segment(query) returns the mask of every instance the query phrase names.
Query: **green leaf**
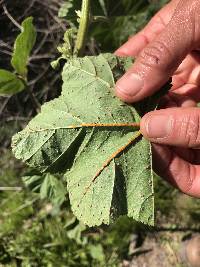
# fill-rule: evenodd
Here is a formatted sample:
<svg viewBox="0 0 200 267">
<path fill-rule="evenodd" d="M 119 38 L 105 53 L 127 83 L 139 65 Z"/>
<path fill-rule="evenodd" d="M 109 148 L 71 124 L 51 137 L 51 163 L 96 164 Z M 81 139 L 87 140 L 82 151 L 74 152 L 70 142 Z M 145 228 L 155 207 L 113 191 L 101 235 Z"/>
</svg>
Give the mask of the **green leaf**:
<svg viewBox="0 0 200 267">
<path fill-rule="evenodd" d="M 23 181 L 25 185 L 30 191 L 38 193 L 39 191 L 40 193 L 40 189 L 44 180 L 44 176 L 38 175 L 27 175 L 22 177 L 22 181 Z"/>
<path fill-rule="evenodd" d="M 77 17 L 76 14 L 75 10 L 79 10 L 81 7 L 81 0 L 68 0 L 64 2 L 61 6 L 59 10 L 58 15 L 59 17 L 64 18 L 64 17 L 68 19 L 76 18 Z"/>
<path fill-rule="evenodd" d="M 66 17 L 67 14 L 69 9 L 72 7 L 72 3 L 70 1 L 68 2 L 65 3 L 65 1 L 61 6 L 59 10 L 58 15 L 59 18 L 63 18 Z"/>
<path fill-rule="evenodd" d="M 109 15 L 107 13 L 106 5 L 104 0 L 99 0 L 99 3 L 103 11 L 105 16 Z"/>
<path fill-rule="evenodd" d="M 86 230 L 86 226 L 83 223 L 79 222 L 74 228 L 67 230 L 69 229 L 66 229 L 67 235 L 70 239 L 74 239 L 78 245 L 79 244 L 86 245 L 87 241 L 86 237 L 83 237 L 82 233 Z M 73 225 L 75 222 L 74 220 L 74 222 Z M 73 219 L 72 220 L 73 222 Z"/>
<path fill-rule="evenodd" d="M 140 118 L 135 108 L 120 101 L 113 93 L 116 79 L 126 71 L 132 63 L 132 59 L 119 58 L 111 54 L 103 54 L 96 57 L 75 58 L 66 63 L 63 72 L 63 81 L 62 96 L 44 105 L 39 115 L 35 117 L 23 131 L 14 136 L 12 145 L 15 156 L 41 171 L 55 172 L 63 172 L 67 181 L 70 200 L 74 214 L 82 221 L 89 226 L 99 225 L 103 223 L 108 224 L 118 216 L 127 214 L 134 219 L 150 225 L 154 225 L 154 206 L 153 181 L 151 161 L 151 150 L 150 143 L 143 138 L 134 123 L 138 122 Z"/>
<path fill-rule="evenodd" d="M 47 199 L 53 203 L 55 205 L 59 206 L 65 201 L 66 197 L 65 198 L 66 194 L 67 193 L 62 181 L 60 180 L 55 176 L 48 173 L 47 174 L 39 175 L 29 175 L 22 177 L 22 179 L 26 187 L 33 192 L 40 193 L 40 194 L 41 199 Z"/>
<path fill-rule="evenodd" d="M 103 250 L 103 246 L 100 244 L 94 244 L 96 245 L 91 244 L 90 246 L 89 244 L 89 250 L 90 254 L 92 257 L 94 259 L 100 262 L 105 262 L 105 255 Z"/>
<path fill-rule="evenodd" d="M 61 6 L 58 13 L 58 16 L 62 18 L 66 18 L 67 20 L 71 20 L 67 22 L 72 22 L 72 21 L 77 19 L 77 16 L 76 11 L 80 10 L 81 8 L 82 1 L 80 0 L 66 0 Z M 105 0 L 93 0 L 91 3 L 91 14 L 94 15 L 102 15 L 107 16 L 107 13 Z"/>
<path fill-rule="evenodd" d="M 65 200 L 66 191 L 64 187 L 62 182 L 56 177 L 54 175 L 48 174 L 45 177 L 40 189 L 40 193 L 41 199 L 48 199 L 55 205 L 61 205 Z"/>
<path fill-rule="evenodd" d="M 15 94 L 20 92 L 25 89 L 23 82 L 19 79 L 18 79 L 16 75 L 6 70 L 2 69 L 0 69 L 0 96 L 6 96 Z"/>
<path fill-rule="evenodd" d="M 130 36 L 136 34 L 139 30 L 143 28 L 150 19 L 168 0 L 158 1 L 154 1 L 126 0 L 121 0 L 117 1 L 117 5 L 115 0 L 108 0 L 110 1 L 105 1 L 108 15 L 109 22 L 105 22 L 93 24 L 90 29 L 90 33 L 93 38 L 101 45 L 101 51 L 114 51 L 125 42 L 127 41 Z"/>
<path fill-rule="evenodd" d="M 14 46 L 14 50 L 13 55 L 11 61 L 11 63 L 13 67 L 17 72 L 20 75 L 24 78 L 26 78 L 27 74 L 27 66 L 29 57 L 36 40 L 36 30 L 32 22 L 33 22 L 33 18 L 31 17 L 27 17 L 22 23 L 22 31 L 18 36 L 16 39 Z"/>
</svg>

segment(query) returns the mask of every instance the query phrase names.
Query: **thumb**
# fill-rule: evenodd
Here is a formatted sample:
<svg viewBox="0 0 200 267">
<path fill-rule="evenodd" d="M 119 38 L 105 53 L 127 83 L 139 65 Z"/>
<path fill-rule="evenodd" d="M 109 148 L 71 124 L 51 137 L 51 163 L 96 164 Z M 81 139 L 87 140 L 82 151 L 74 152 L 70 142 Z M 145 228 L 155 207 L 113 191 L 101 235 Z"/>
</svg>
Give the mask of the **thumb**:
<svg viewBox="0 0 200 267">
<path fill-rule="evenodd" d="M 141 131 L 144 136 L 152 142 L 155 143 L 188 148 L 200 148 L 200 109 L 195 107 L 189 108 L 170 108 L 161 110 L 157 110 L 152 112 L 147 113 L 142 119 L 141 124 Z"/>
<path fill-rule="evenodd" d="M 116 83 L 116 95 L 126 102 L 135 102 L 153 94 L 156 91 L 171 77 L 173 73 L 178 67 L 182 61 L 191 50 L 194 49 L 197 44 L 197 40 L 195 38 L 199 40 L 200 35 L 200 31 L 195 31 L 195 29 L 199 29 L 200 25 L 197 14 L 200 10 L 200 1 L 192 0 L 181 0 L 179 3 L 171 20 L 160 34 L 142 50 L 134 64 L 129 71 Z"/>
</svg>

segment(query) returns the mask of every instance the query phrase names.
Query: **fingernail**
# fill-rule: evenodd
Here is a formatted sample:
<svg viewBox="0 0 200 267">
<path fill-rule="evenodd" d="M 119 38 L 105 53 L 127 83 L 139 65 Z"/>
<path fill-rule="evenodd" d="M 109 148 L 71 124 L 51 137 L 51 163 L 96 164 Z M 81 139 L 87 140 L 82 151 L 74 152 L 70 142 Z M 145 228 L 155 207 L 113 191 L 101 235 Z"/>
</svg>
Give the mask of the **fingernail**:
<svg viewBox="0 0 200 267">
<path fill-rule="evenodd" d="M 116 87 L 117 92 L 121 94 L 131 96 L 135 96 L 143 87 L 144 83 L 140 76 L 136 75 L 138 74 L 131 73 L 127 73 L 117 82 Z"/>
<path fill-rule="evenodd" d="M 173 118 L 169 116 L 163 115 L 153 115 L 148 117 L 145 123 L 146 131 L 146 132 L 149 138 L 154 138 L 152 139 L 159 138 L 163 138 L 167 137 L 171 134 L 172 130 L 173 122 Z"/>
</svg>

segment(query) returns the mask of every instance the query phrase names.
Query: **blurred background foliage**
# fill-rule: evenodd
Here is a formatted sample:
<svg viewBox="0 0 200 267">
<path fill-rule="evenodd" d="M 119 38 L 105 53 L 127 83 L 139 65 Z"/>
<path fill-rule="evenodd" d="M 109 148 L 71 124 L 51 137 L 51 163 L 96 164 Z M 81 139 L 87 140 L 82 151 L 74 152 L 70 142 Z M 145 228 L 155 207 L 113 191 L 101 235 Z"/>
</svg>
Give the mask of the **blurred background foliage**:
<svg viewBox="0 0 200 267">
<path fill-rule="evenodd" d="M 10 151 L 10 141 L 13 134 L 24 127 L 36 113 L 35 107 L 26 91 L 11 97 L 0 98 L 0 233 L 0 266 L 34 266 L 64 266 L 68 267 L 89 266 L 95 267 L 140 266 L 133 263 L 137 261 L 138 256 L 146 252 L 141 249 L 146 240 L 150 237 L 151 242 L 156 238 L 156 242 L 164 244 L 176 240 L 177 233 L 181 233 L 181 240 L 194 232 L 199 232 L 200 226 L 200 201 L 184 196 L 157 177 L 155 178 L 156 200 L 156 228 L 151 228 L 138 224 L 127 218 L 122 217 L 113 225 L 90 229 L 78 222 L 71 212 L 65 185 L 62 181 L 62 177 L 56 177 L 48 175 L 42 176 L 36 172 L 29 169 L 14 159 Z M 27 1 L 19 0 L 0 1 L 0 24 L 1 28 L 0 35 L 0 68 L 8 68 L 15 38 L 19 34 L 19 30 L 10 19 L 10 15 L 20 24 L 27 16 L 33 16 L 37 32 L 37 41 L 29 62 L 29 82 L 30 90 L 41 104 L 59 95 L 61 86 L 60 69 L 54 70 L 50 67 L 50 62 L 58 57 L 57 46 L 62 43 L 63 35 L 67 28 L 77 26 L 75 10 L 80 9 L 81 0 L 58 1 L 54 0 L 31 0 Z M 106 17 L 103 21 L 93 24 L 90 29 L 86 53 L 93 55 L 103 51 L 112 52 L 145 25 L 152 16 L 167 1 L 127 0 L 96 0 L 92 2 L 93 15 Z M 172 266 L 180 266 L 176 258 Z"/>
</svg>

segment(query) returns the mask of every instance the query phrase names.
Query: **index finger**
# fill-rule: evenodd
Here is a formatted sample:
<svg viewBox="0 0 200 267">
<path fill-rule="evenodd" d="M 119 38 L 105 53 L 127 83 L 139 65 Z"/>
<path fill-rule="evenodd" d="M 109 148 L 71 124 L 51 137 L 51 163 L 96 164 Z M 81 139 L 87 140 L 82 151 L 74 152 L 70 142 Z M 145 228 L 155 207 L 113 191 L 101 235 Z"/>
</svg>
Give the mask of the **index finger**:
<svg viewBox="0 0 200 267">
<path fill-rule="evenodd" d="M 195 34 L 194 27 L 196 28 L 200 23 L 197 15 L 199 14 L 200 6 L 200 1 L 192 0 L 193 5 L 187 0 L 181 0 L 178 5 L 170 21 L 159 35 L 143 49 L 132 66 L 125 75 L 118 80 L 116 84 L 116 95 L 122 99 L 123 101 L 131 103 L 139 101 L 147 97 L 152 95 L 162 87 L 169 79 L 187 55 L 198 46 L 198 41 L 200 37 L 200 33 Z"/>
</svg>

